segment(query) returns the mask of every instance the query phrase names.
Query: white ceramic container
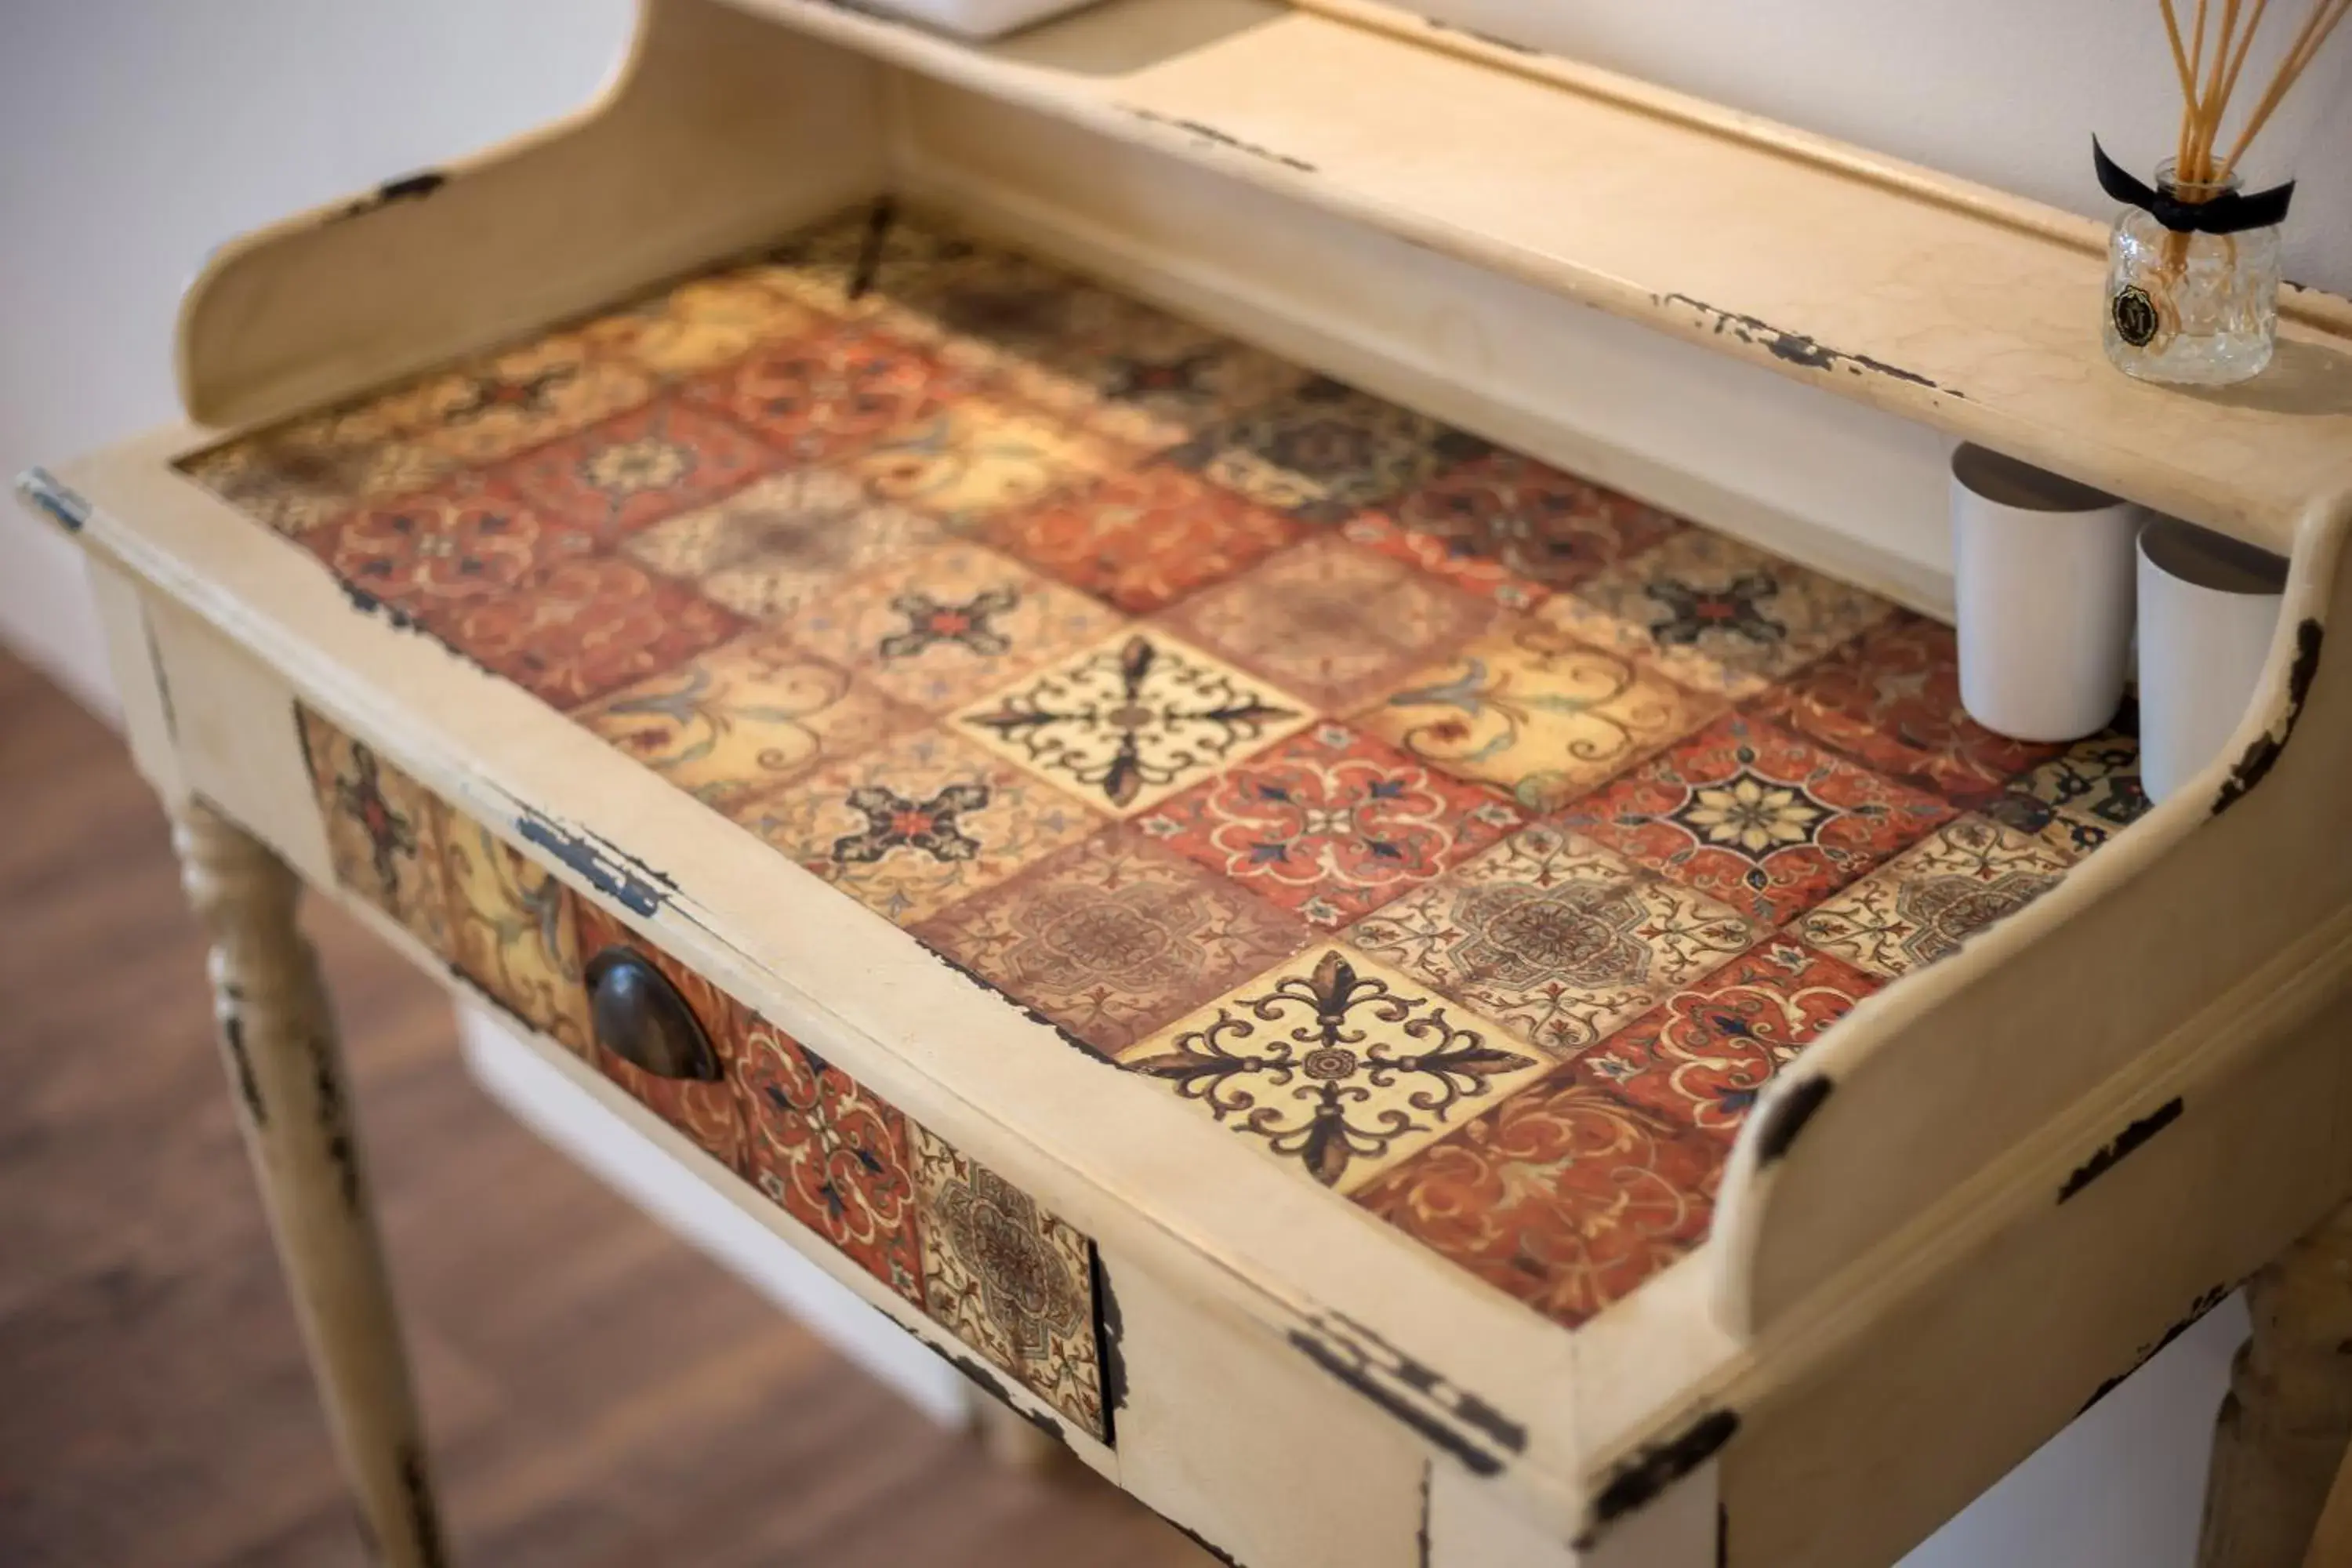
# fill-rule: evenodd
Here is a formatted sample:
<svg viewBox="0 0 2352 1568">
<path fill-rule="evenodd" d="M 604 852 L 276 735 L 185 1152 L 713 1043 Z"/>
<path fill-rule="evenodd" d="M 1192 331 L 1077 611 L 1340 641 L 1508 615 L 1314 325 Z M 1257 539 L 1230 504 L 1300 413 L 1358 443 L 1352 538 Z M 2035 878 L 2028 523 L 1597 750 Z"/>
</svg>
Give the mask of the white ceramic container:
<svg viewBox="0 0 2352 1568">
<path fill-rule="evenodd" d="M 1960 687 L 1963 707 L 1980 725 L 2013 738 L 2037 742 L 2068 741 L 2095 732 L 2111 720 L 2120 704 L 2129 668 L 2134 614 L 2134 539 L 2143 514 L 2128 503 L 1979 447 L 1963 443 L 1953 455 L 1951 489 Z"/>
<path fill-rule="evenodd" d="M 2270 651 L 2282 608 L 2287 563 L 2280 557 L 2172 518 L 2154 515 L 2139 536 L 2137 576 L 2139 609 L 2138 681 L 2142 785 L 2151 800 L 2161 801 L 2220 754 L 2245 717 Z"/>
<path fill-rule="evenodd" d="M 1055 15 L 1080 8 L 1093 0 L 862 0 L 862 8 L 880 13 L 899 15 L 938 29 L 971 38 L 988 38 L 1008 33 Z"/>
</svg>

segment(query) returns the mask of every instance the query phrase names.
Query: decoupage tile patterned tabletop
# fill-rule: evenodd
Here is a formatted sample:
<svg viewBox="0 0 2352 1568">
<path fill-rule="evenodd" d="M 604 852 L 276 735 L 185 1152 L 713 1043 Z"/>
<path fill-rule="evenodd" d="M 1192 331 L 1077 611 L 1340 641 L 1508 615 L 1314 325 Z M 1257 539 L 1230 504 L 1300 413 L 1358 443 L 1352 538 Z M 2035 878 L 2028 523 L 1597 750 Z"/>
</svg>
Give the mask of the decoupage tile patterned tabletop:
<svg viewBox="0 0 2352 1568">
<path fill-rule="evenodd" d="M 1562 1324 L 1581 1322 L 1703 1239 L 1734 1131 L 1769 1076 L 1859 1000 L 2036 897 L 2142 810 L 2130 723 L 2072 746 L 2023 744 L 1972 725 L 1958 706 L 1951 632 L 1884 600 L 941 225 L 855 213 L 755 258 L 544 338 L 192 458 L 189 473 L 413 624 L 543 700 L 931 948 L 1298 1174 Z M 744 1090 L 711 1100 L 649 1080 L 628 1085 L 866 1269 L 1084 1420 L 1099 1396 L 1057 1345 L 1079 1332 L 1084 1239 L 767 1025 L 751 1018 L 725 1046 Z M 395 858 L 353 817 L 338 863 L 467 969 L 527 973 L 528 1020 L 576 1044 L 585 1023 L 559 975 L 597 940 L 543 915 L 542 879 L 490 843 Z M 399 786 L 321 725 L 310 737 L 324 801 Z M 456 841 L 467 825 L 422 809 L 407 819 Z"/>
</svg>

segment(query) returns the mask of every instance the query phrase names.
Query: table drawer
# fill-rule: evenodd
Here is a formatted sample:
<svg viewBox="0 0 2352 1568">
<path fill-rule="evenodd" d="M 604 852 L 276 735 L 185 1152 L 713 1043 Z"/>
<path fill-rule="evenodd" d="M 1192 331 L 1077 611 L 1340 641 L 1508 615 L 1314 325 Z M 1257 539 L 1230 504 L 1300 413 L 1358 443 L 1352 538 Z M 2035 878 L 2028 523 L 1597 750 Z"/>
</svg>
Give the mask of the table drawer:
<svg viewBox="0 0 2352 1568">
<path fill-rule="evenodd" d="M 299 721 L 335 875 L 343 889 L 388 914 L 477 988 L 538 1032 L 559 1040 L 898 1297 L 1095 1437 L 1108 1443 L 1093 1242 L 1020 1190 L 877 1095 L 827 1058 L 718 988 L 647 937 L 585 899 L 354 737 L 306 708 Z"/>
</svg>

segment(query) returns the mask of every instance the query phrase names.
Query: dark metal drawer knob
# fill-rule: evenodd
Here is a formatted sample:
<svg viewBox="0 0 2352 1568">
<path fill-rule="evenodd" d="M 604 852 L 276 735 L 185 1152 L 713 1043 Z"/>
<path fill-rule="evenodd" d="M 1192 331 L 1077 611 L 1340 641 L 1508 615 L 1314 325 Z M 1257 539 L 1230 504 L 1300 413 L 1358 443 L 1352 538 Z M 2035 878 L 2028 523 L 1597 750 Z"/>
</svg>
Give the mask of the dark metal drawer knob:
<svg viewBox="0 0 2352 1568">
<path fill-rule="evenodd" d="M 600 1045 L 643 1071 L 665 1079 L 717 1081 L 722 1077 L 720 1065 L 702 1026 L 677 989 L 645 954 L 616 944 L 597 952 L 585 967 L 593 1033 Z"/>
</svg>

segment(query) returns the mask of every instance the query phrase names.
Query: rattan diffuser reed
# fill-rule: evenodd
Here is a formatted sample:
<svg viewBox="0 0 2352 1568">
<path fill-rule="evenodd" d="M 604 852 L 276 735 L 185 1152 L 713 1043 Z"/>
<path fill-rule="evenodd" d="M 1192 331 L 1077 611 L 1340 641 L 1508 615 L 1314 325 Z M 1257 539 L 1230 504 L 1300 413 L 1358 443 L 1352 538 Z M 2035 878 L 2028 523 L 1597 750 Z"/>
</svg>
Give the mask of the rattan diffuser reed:
<svg viewBox="0 0 2352 1568">
<path fill-rule="evenodd" d="M 2191 201 L 2223 191 L 2250 146 L 2352 6 L 2352 0 L 2315 0 L 2273 73 L 2225 152 L 2217 154 L 2221 132 L 2232 106 L 2250 49 L 2264 16 L 2269 0 L 2223 0 L 2217 8 L 2208 0 L 2197 0 L 2190 26 L 2184 32 L 2173 0 L 2159 1 L 2184 103 L 2175 158 L 2175 179 L 2181 199 Z M 2209 40 L 2209 18 L 2215 24 Z"/>
</svg>

